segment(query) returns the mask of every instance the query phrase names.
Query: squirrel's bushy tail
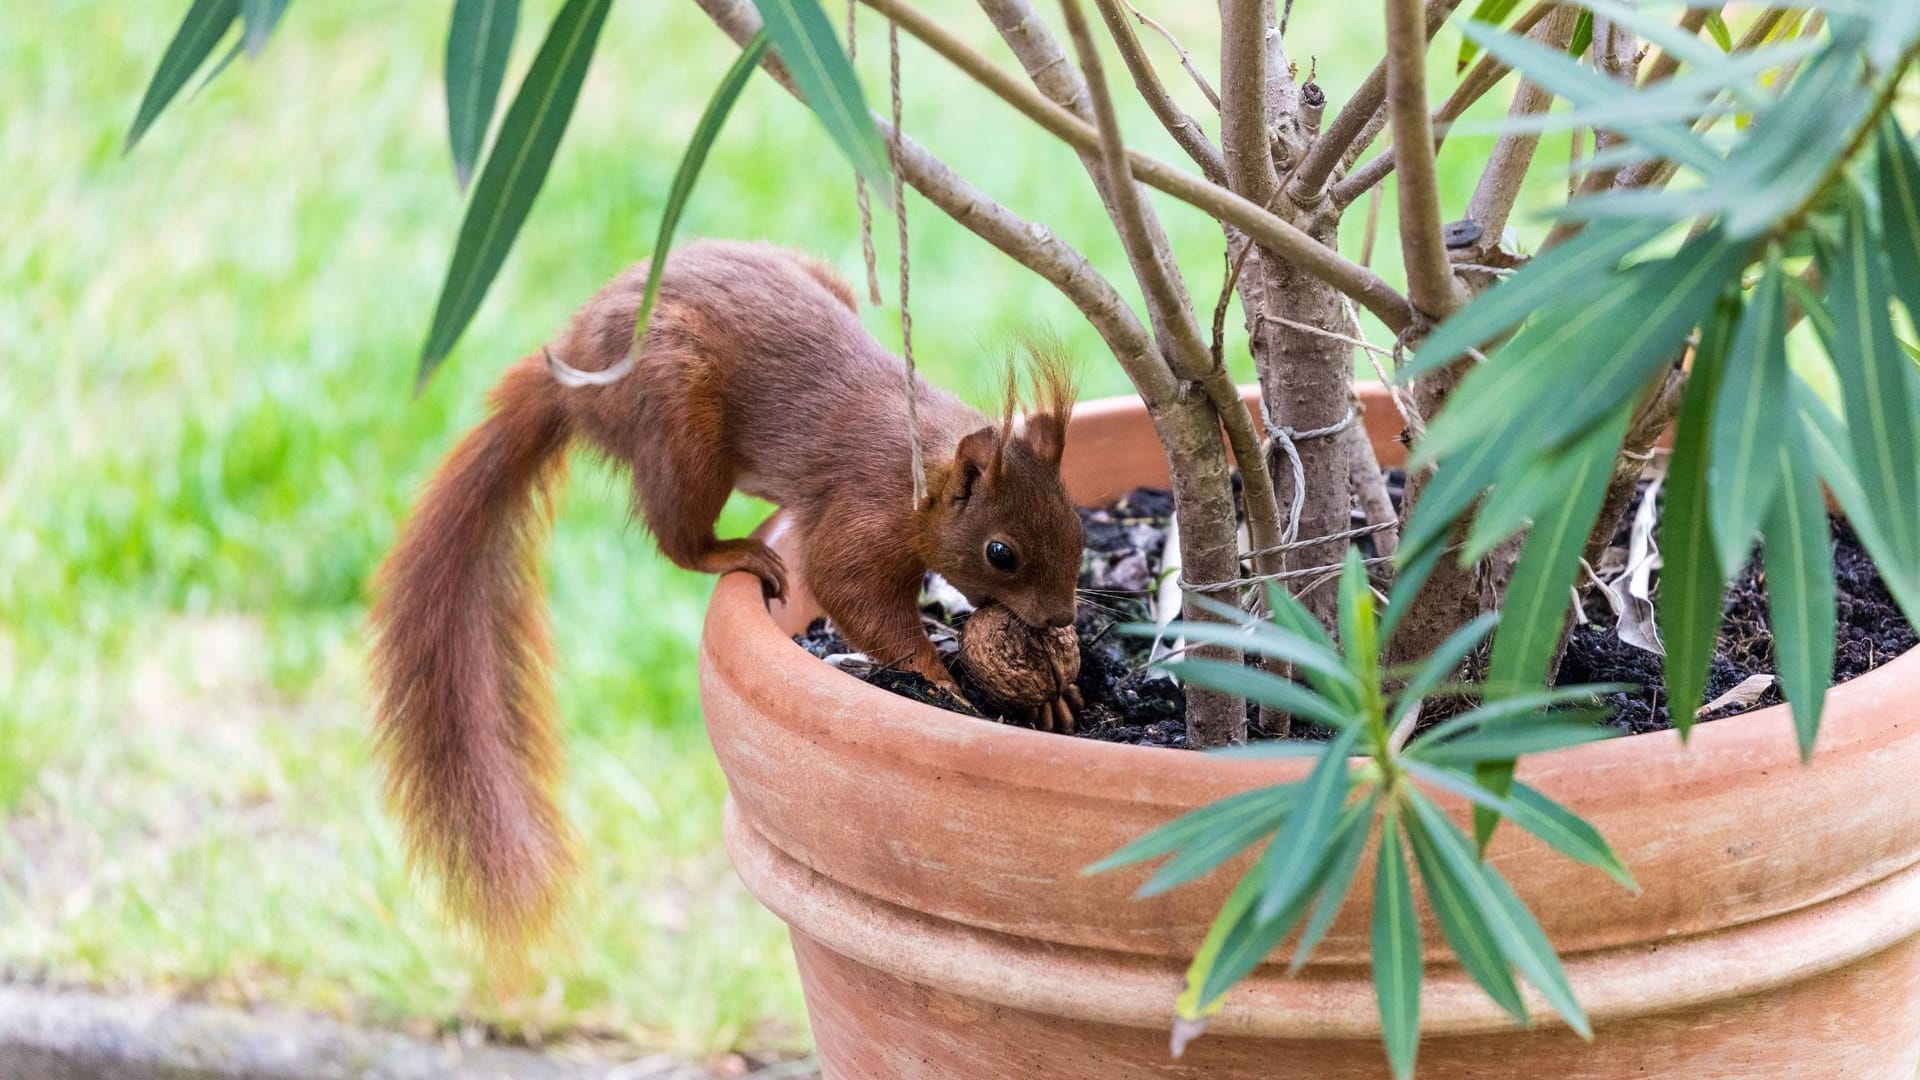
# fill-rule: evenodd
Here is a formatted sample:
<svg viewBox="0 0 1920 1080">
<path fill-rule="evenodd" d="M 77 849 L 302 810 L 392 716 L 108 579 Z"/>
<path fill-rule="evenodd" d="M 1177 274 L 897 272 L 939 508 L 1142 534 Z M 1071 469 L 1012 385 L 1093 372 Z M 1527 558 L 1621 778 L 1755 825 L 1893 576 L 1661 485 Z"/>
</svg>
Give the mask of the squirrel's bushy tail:
<svg viewBox="0 0 1920 1080">
<path fill-rule="evenodd" d="M 549 527 L 552 490 L 564 474 L 568 425 L 556 385 L 535 356 L 515 365 L 491 395 L 492 415 L 461 441 L 439 468 L 380 573 L 371 664 L 377 750 L 385 765 L 388 801 L 401 819 L 411 862 L 437 874 L 449 912 L 476 931 L 491 953 L 513 955 L 550 927 L 575 859 L 573 837 L 554 798 L 562 755 L 547 669 L 551 648 L 535 555 Z"/>
</svg>

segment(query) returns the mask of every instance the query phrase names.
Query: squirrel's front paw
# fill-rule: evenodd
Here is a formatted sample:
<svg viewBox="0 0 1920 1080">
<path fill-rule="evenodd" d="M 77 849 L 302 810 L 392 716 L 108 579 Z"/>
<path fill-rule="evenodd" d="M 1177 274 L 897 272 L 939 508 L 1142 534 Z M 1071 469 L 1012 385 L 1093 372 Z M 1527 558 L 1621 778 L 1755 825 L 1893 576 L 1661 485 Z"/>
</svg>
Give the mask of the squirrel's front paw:
<svg viewBox="0 0 1920 1080">
<path fill-rule="evenodd" d="M 1084 700 L 1077 686 L 1068 684 L 1060 695 L 1040 705 L 1020 710 L 1019 719 L 1027 726 L 1043 731 L 1070 734 L 1075 732 L 1077 714 L 1084 709 Z"/>
</svg>

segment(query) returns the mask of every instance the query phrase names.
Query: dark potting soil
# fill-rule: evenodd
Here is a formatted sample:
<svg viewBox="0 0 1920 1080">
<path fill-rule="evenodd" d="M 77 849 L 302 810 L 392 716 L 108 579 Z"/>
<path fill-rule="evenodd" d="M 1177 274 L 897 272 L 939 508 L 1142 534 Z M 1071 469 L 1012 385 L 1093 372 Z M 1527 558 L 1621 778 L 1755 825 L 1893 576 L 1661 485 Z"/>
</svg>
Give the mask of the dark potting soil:
<svg viewBox="0 0 1920 1080">
<path fill-rule="evenodd" d="M 1077 684 L 1085 702 L 1075 733 L 1080 737 L 1150 746 L 1185 747 L 1184 694 L 1178 683 L 1152 669 L 1154 641 L 1115 632 L 1120 623 L 1150 620 L 1172 513 L 1172 499 L 1165 490 L 1142 488 L 1107 507 L 1080 511 L 1087 535 L 1080 576 L 1082 598 L 1076 626 L 1081 642 L 1081 671 Z M 1632 734 L 1671 728 L 1659 655 L 1621 641 L 1608 600 L 1596 587 L 1584 596 L 1585 623 L 1572 632 L 1559 675 L 1559 683 L 1628 683 L 1638 688 L 1607 697 L 1617 711 L 1612 723 Z M 1838 594 L 1836 684 L 1851 679 L 1916 646 L 1916 638 L 1851 530 L 1837 518 L 1833 523 L 1833 546 Z M 1709 702 L 1751 677 L 1775 671 L 1761 568 L 1756 558 L 1729 586 L 1725 614 L 1706 693 Z M 855 653 L 823 618 L 794 639 L 813 654 L 870 683 L 919 701 L 975 716 L 983 714 L 940 693 L 916 674 L 877 667 Z M 966 696 L 976 699 L 966 666 L 958 661 L 958 634 L 969 612 L 963 597 L 935 586 L 922 600 L 928 631 Z M 1727 705 L 1702 717 L 1709 720 L 1781 701 L 1777 685 L 1748 702 Z M 1624 516 L 1615 546 L 1625 549 L 1634 515 L 1632 507 Z M 1250 708 L 1250 739 L 1264 739 L 1255 709 Z M 1295 737 L 1324 738 L 1326 733 L 1295 724 Z M 1397 496 L 1399 476 L 1394 473 L 1388 486 Z"/>
</svg>

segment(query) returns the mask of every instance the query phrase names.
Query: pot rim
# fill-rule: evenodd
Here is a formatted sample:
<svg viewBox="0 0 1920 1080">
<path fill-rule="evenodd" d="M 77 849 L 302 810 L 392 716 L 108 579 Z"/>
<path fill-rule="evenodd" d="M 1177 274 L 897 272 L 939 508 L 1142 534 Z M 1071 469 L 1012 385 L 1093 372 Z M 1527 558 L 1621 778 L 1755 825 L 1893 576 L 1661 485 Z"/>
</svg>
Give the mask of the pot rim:
<svg viewBox="0 0 1920 1080">
<path fill-rule="evenodd" d="M 823 678 L 841 700 L 858 701 L 868 730 L 835 732 L 857 743 L 888 743 L 888 753 L 972 775 L 1004 776 L 1010 764 L 1017 764 L 1021 786 L 1080 793 L 1109 791 L 1120 802 L 1161 801 L 1152 793 L 1196 784 L 1285 782 L 1305 775 L 1307 764 L 1298 760 L 1228 759 L 1192 750 L 1107 742 L 1053 734 L 970 717 L 911 700 L 828 666 L 794 642 L 776 623 L 752 574 L 737 572 L 722 575 L 711 599 L 702 648 L 724 663 L 727 656 L 752 656 L 776 684 L 798 689 Z M 1789 705 L 1781 704 L 1696 724 L 1684 740 L 1676 729 L 1627 735 L 1523 758 L 1521 772 L 1537 784 L 1543 775 L 1605 771 L 1622 785 L 1673 788 L 1675 762 L 1682 762 L 1690 780 L 1712 783 L 1702 762 L 1720 761 L 1736 772 L 1800 766 Z M 1920 648 L 1829 689 L 1815 758 L 1879 736 L 1883 702 L 1902 700 L 1904 684 L 1920 684 Z M 1140 398 L 1127 394 L 1078 404 L 1074 420 L 1139 410 Z M 786 525 L 783 513 L 775 511 L 754 534 L 773 540 Z M 1377 384 L 1361 384 L 1362 394 L 1385 400 L 1385 390 Z M 793 703 L 765 701 L 773 715 L 785 714 Z M 889 733 L 910 734 L 913 738 L 887 739 Z"/>
</svg>

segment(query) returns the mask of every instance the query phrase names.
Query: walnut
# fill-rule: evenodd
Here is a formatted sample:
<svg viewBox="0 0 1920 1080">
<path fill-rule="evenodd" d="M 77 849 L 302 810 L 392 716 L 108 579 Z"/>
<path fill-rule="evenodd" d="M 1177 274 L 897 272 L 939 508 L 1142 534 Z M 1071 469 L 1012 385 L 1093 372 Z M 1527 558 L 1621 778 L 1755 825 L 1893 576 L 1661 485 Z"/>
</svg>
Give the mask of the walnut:
<svg viewBox="0 0 1920 1080">
<path fill-rule="evenodd" d="M 988 706 L 999 712 L 1020 713 L 1069 696 L 1080 669 L 1079 639 L 1073 626 L 1037 630 L 1024 624 L 1004 606 L 992 603 L 971 614 L 961 632 L 960 658 Z"/>
</svg>

